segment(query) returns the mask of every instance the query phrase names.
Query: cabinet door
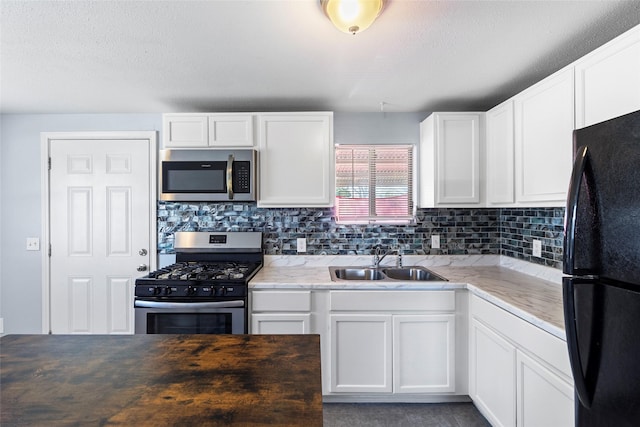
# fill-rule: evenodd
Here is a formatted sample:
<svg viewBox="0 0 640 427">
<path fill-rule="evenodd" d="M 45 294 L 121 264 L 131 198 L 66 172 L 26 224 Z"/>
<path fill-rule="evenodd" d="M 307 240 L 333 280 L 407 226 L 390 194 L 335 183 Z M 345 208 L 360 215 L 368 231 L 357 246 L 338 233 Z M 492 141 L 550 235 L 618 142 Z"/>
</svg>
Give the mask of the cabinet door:
<svg viewBox="0 0 640 427">
<path fill-rule="evenodd" d="M 573 69 L 569 68 L 553 75 L 521 93 L 514 98 L 515 116 L 516 195 L 518 202 L 542 202 L 537 205 L 554 206 L 564 206 L 572 166 L 573 150 L 572 134 L 574 127 L 574 96 Z"/>
<path fill-rule="evenodd" d="M 507 427 L 516 425 L 516 351 L 515 347 L 473 318 L 471 325 L 470 356 L 470 393 L 475 405 L 493 426 Z"/>
<path fill-rule="evenodd" d="M 213 147 L 253 147 L 254 143 L 253 114 L 213 114 L 208 116 L 209 124 L 209 145 Z"/>
<path fill-rule="evenodd" d="M 514 121 L 513 100 L 508 100 L 487 112 L 486 121 L 487 135 L 486 139 L 487 153 L 487 204 L 514 204 Z"/>
<path fill-rule="evenodd" d="M 331 392 L 359 392 L 388 393 L 392 392 L 392 315 L 362 314 L 357 315 L 345 314 L 331 314 L 331 321 Z"/>
<path fill-rule="evenodd" d="M 517 426 L 524 427 L 569 426 L 574 426 L 574 393 L 571 385 L 530 357 L 518 351 L 517 356 Z"/>
<path fill-rule="evenodd" d="M 437 172 L 436 181 L 436 203 L 441 204 L 480 203 L 480 116 L 476 114 L 438 114 L 436 118 L 436 168 Z"/>
<path fill-rule="evenodd" d="M 306 334 L 310 333 L 310 321 L 311 317 L 309 313 L 259 313 L 251 315 L 251 334 Z"/>
<path fill-rule="evenodd" d="M 576 127 L 580 128 L 619 116 L 640 109 L 640 27 L 636 27 L 578 61 L 575 66 L 576 90 Z"/>
<path fill-rule="evenodd" d="M 168 148 L 179 147 L 177 148 L 200 147 L 204 147 L 208 146 L 208 123 L 206 115 L 172 114 L 165 114 L 163 117 L 163 147 Z"/>
<path fill-rule="evenodd" d="M 445 315 L 399 315 L 393 317 L 393 371 L 394 393 L 412 393 L 451 392 L 455 391 L 455 315 L 450 313 Z"/>
<path fill-rule="evenodd" d="M 333 121 L 332 113 L 300 113 L 296 114 L 261 114 L 258 119 L 259 127 L 260 186 L 259 190 L 258 207 L 311 207 L 332 206 L 335 194 L 334 187 L 335 178 L 334 174 Z"/>
</svg>

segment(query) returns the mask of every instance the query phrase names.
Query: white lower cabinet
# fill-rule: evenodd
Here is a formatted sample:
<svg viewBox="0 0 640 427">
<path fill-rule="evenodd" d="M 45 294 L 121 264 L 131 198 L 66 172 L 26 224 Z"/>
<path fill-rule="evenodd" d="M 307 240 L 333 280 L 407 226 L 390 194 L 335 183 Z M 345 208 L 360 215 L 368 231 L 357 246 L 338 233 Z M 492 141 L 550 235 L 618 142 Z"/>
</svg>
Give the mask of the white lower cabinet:
<svg viewBox="0 0 640 427">
<path fill-rule="evenodd" d="M 479 410 L 493 426 L 544 427 L 570 427 L 574 425 L 574 397 L 566 343 L 558 338 L 473 295 L 471 299 L 470 359 L 470 396 Z"/>
<path fill-rule="evenodd" d="M 434 394 L 455 392 L 455 318 L 455 291 L 330 291 L 331 376 L 330 393 L 399 393 Z"/>
<path fill-rule="evenodd" d="M 395 393 L 442 393 L 455 391 L 455 314 L 443 314 L 441 315 L 403 315 L 393 316 L 393 389 Z"/>
<path fill-rule="evenodd" d="M 516 363 L 516 348 L 497 334 L 474 319 L 471 326 L 470 335 L 471 339 L 470 352 L 471 365 L 470 370 L 472 377 L 470 383 L 474 403 L 494 427 L 514 426 L 516 419 L 516 399 L 515 395 L 516 385 L 515 371 Z"/>
<path fill-rule="evenodd" d="M 253 291 L 251 294 L 251 301 L 250 332 L 254 334 L 306 334 L 311 333 L 311 300 L 312 296 L 310 291 Z"/>
<path fill-rule="evenodd" d="M 572 385 L 552 372 L 541 363 L 522 352 L 517 351 L 517 411 L 517 426 L 529 427 L 544 426 L 574 426 L 573 410 L 574 406 L 574 393 Z"/>
<path fill-rule="evenodd" d="M 381 314 L 330 314 L 331 326 L 331 392 L 381 392 L 388 393 L 392 392 L 392 349 L 391 345 L 392 323 L 392 316 Z"/>
</svg>

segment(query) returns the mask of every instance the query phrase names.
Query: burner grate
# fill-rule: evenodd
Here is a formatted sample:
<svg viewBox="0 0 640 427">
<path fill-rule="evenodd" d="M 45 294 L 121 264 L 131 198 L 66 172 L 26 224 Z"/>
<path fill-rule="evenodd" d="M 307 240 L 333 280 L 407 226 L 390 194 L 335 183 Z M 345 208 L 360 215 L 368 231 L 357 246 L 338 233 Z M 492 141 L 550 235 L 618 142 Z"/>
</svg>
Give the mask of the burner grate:
<svg viewBox="0 0 640 427">
<path fill-rule="evenodd" d="M 246 278 L 256 267 L 255 265 L 238 262 L 226 262 L 181 262 L 162 268 L 150 274 L 148 277 L 163 280 L 209 280 L 213 281 L 218 280 L 241 280 Z"/>
</svg>

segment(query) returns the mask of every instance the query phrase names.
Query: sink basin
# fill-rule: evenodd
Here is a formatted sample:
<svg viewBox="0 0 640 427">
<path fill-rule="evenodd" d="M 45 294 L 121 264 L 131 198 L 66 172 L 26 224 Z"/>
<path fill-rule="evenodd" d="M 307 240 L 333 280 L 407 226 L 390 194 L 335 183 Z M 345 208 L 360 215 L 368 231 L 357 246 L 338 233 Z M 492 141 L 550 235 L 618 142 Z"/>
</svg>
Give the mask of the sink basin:
<svg viewBox="0 0 640 427">
<path fill-rule="evenodd" d="M 413 267 L 395 268 L 355 267 L 329 267 L 331 277 L 331 281 L 347 280 L 376 281 L 447 281 L 447 279 L 423 267 L 417 266 L 411 266 Z"/>
<path fill-rule="evenodd" d="M 335 268 L 332 270 L 332 279 L 335 275 L 336 278 L 344 280 L 380 280 L 384 279 L 384 275 L 379 269 L 371 268 Z"/>
<path fill-rule="evenodd" d="M 384 274 L 389 278 L 397 280 L 412 281 L 446 281 L 446 279 L 434 273 L 427 269 L 419 267 L 409 267 L 405 268 L 391 268 L 383 269 Z"/>
</svg>

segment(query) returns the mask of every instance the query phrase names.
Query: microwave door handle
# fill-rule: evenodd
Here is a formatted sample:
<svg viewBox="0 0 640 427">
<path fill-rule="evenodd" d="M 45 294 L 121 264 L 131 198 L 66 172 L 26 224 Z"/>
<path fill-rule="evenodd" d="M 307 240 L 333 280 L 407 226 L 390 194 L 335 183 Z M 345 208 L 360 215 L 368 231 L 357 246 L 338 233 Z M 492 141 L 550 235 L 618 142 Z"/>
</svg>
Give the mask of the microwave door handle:
<svg viewBox="0 0 640 427">
<path fill-rule="evenodd" d="M 233 187 L 233 167 L 234 157 L 231 153 L 228 158 L 227 165 L 226 173 L 227 183 L 227 188 L 228 196 L 229 200 L 233 200 L 234 196 Z"/>
</svg>

